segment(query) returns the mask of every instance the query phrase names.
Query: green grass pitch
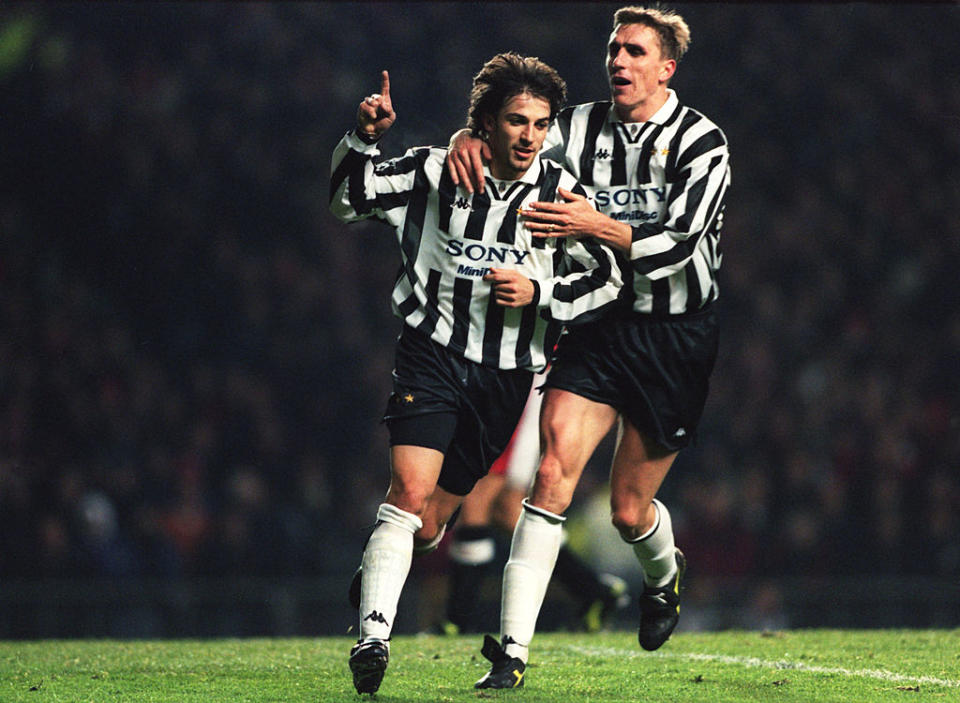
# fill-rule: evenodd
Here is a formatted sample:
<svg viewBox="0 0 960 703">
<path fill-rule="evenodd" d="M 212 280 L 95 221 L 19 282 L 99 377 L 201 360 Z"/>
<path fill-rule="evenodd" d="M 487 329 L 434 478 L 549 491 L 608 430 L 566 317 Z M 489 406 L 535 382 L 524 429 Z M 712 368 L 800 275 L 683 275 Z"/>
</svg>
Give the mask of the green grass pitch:
<svg viewBox="0 0 960 703">
<path fill-rule="evenodd" d="M 374 700 L 384 702 L 461 702 L 511 698 L 526 703 L 560 703 L 566 701 L 736 702 L 745 701 L 813 703 L 834 701 L 842 703 L 960 701 L 960 630 L 803 630 L 780 632 L 677 633 L 658 653 L 641 652 L 632 633 L 614 632 L 591 635 L 541 633 L 535 637 L 524 690 L 480 692 L 471 687 L 487 668 L 479 652 L 482 637 L 401 636 L 393 640 L 388 674 Z M 0 702 L 108 702 L 298 702 L 333 703 L 371 699 L 355 694 L 346 661 L 350 638 L 144 641 L 74 640 L 0 643 Z"/>
</svg>

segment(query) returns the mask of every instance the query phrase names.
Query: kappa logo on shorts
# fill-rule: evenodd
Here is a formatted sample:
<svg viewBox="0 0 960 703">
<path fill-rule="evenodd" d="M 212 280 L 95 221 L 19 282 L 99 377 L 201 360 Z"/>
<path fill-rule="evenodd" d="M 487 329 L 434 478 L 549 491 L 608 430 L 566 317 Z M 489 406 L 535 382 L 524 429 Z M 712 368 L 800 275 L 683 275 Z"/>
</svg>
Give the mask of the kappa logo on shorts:
<svg viewBox="0 0 960 703">
<path fill-rule="evenodd" d="M 681 427 L 674 432 L 673 436 L 678 439 L 683 437 L 687 435 L 685 428 Z"/>
</svg>

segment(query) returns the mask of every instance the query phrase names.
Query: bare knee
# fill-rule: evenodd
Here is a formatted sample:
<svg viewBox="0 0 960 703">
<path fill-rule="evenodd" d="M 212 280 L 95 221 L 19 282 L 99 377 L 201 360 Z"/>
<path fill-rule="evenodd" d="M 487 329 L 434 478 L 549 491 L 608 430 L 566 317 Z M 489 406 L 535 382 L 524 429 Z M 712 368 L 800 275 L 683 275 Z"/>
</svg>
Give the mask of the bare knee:
<svg viewBox="0 0 960 703">
<path fill-rule="evenodd" d="M 567 475 L 562 462 L 555 456 L 545 453 L 538 470 L 530 498 L 531 504 L 557 514 L 561 514 L 569 507 L 576 481 Z"/>
<path fill-rule="evenodd" d="M 624 540 L 631 541 L 638 538 L 647 532 L 654 526 L 656 519 L 656 511 L 652 502 L 630 501 L 620 501 L 613 499 L 611 506 L 611 522 Z"/>
<path fill-rule="evenodd" d="M 384 501 L 409 513 L 413 514 L 422 519 L 426 510 L 427 503 L 429 495 L 426 491 L 417 489 L 416 487 L 399 485 L 394 481 Z"/>
</svg>

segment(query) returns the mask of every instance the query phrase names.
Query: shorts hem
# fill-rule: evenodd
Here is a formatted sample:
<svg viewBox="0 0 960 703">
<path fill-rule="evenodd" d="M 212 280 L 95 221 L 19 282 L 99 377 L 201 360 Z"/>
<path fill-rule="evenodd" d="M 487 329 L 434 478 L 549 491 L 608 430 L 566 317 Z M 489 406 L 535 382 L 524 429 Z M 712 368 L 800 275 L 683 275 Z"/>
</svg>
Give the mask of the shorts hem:
<svg viewBox="0 0 960 703">
<path fill-rule="evenodd" d="M 594 402 L 606 405 L 615 409 L 618 413 L 622 412 L 610 398 L 603 397 L 598 393 L 591 392 L 567 383 L 561 381 L 557 382 L 553 381 L 549 374 L 547 379 L 541 388 L 563 390 Z"/>
</svg>

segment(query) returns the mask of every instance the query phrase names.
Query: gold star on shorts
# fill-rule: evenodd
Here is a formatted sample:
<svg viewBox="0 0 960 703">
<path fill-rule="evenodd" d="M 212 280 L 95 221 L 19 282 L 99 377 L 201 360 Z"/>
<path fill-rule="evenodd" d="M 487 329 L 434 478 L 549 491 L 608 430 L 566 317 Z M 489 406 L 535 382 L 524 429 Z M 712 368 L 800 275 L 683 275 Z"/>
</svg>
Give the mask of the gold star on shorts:
<svg viewBox="0 0 960 703">
<path fill-rule="evenodd" d="M 414 397 L 412 394 L 408 393 L 403 396 L 403 398 L 404 402 L 408 403 L 412 403 L 414 401 Z"/>
</svg>

